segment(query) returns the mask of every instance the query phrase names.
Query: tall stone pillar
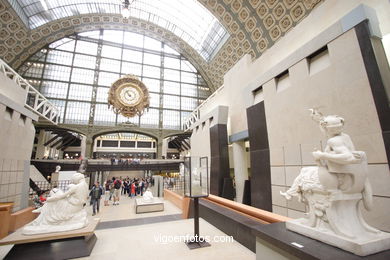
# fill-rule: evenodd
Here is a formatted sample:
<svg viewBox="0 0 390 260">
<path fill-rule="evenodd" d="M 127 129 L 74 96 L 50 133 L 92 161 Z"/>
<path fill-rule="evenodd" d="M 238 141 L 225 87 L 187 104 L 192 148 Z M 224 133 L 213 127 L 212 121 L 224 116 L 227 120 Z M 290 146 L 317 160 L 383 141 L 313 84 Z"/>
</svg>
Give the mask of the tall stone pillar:
<svg viewBox="0 0 390 260">
<path fill-rule="evenodd" d="M 239 141 L 232 143 L 233 153 L 234 171 L 236 190 L 236 196 L 237 202 L 242 203 L 243 201 L 243 196 L 245 180 L 248 180 L 248 171 L 246 153 L 245 142 L 243 141 Z"/>
<path fill-rule="evenodd" d="M 164 158 L 167 158 L 168 142 L 168 138 L 166 138 L 162 140 L 162 156 L 164 156 Z"/>
<path fill-rule="evenodd" d="M 82 159 L 86 158 L 86 146 L 87 140 L 86 136 L 82 136 L 81 143 L 81 152 L 80 154 L 81 158 L 84 158 Z"/>
<path fill-rule="evenodd" d="M 156 141 L 157 145 L 157 159 L 162 159 L 163 142 L 163 139 L 162 138 L 158 138 Z"/>
<path fill-rule="evenodd" d="M 85 139 L 86 139 L 85 144 L 85 156 L 82 158 L 89 158 L 89 159 L 93 158 L 93 148 L 94 144 L 93 139 L 91 136 L 86 136 Z"/>
<path fill-rule="evenodd" d="M 46 134 L 45 130 L 41 129 L 38 136 L 37 150 L 36 152 L 35 159 L 42 159 L 45 155 L 45 146 L 44 146 Z"/>
</svg>

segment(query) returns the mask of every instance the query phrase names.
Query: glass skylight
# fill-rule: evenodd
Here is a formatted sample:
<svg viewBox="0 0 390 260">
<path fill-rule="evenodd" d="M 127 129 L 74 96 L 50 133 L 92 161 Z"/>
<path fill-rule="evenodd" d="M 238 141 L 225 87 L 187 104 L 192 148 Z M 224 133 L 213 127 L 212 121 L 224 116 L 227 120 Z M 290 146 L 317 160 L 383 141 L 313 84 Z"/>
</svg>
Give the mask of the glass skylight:
<svg viewBox="0 0 390 260">
<path fill-rule="evenodd" d="M 202 5 L 196 0 L 135 0 L 130 6 L 130 17 L 138 18 L 158 25 L 172 32 L 185 41 L 196 50 L 208 62 L 218 50 L 217 48 L 222 45 L 220 41 L 225 41 L 229 36 L 227 31 L 211 13 Z M 20 8 L 15 8 L 23 11 L 22 17 L 27 18 L 28 26 L 33 29 L 57 19 L 85 14 L 121 14 L 123 0 L 7 0 L 15 6 L 15 2 L 18 3 Z"/>
</svg>

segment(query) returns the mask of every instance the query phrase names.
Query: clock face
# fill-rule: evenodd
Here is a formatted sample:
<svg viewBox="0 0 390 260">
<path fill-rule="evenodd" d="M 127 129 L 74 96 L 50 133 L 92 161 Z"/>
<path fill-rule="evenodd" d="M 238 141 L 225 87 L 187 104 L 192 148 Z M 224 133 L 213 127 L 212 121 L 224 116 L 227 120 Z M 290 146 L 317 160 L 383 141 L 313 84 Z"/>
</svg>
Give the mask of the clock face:
<svg viewBox="0 0 390 260">
<path fill-rule="evenodd" d="M 141 96 L 140 91 L 139 89 L 133 86 L 126 86 L 122 88 L 121 88 L 119 92 L 119 97 L 121 102 L 125 105 L 134 105 L 138 104 L 141 100 Z"/>
<path fill-rule="evenodd" d="M 139 80 L 136 76 L 129 74 L 115 81 L 112 85 L 109 91 L 108 95 L 108 99 L 109 107 L 112 106 L 115 113 L 119 114 L 119 113 L 126 117 L 133 117 L 137 115 L 141 116 L 143 113 L 145 108 L 149 108 L 149 93 L 144 83 Z"/>
</svg>

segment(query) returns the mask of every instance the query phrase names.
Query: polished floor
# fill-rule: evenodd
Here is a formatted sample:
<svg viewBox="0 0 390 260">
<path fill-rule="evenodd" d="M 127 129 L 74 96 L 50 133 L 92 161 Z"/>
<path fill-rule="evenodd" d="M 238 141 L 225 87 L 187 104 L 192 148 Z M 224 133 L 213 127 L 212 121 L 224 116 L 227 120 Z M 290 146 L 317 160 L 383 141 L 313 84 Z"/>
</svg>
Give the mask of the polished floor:
<svg viewBox="0 0 390 260">
<path fill-rule="evenodd" d="M 220 259 L 227 260 L 232 259 L 253 260 L 256 258 L 255 254 L 204 220 L 200 218 L 200 234 L 209 239 L 212 246 L 198 249 L 190 250 L 184 242 L 185 238 L 193 234 L 193 219 L 181 219 L 181 210 L 169 201 L 164 201 L 165 209 L 163 212 L 155 212 L 151 213 L 135 214 L 135 200 L 122 195 L 120 205 L 115 205 L 103 206 L 103 200 L 99 214 L 92 217 L 102 219 L 95 232 L 98 239 L 94 248 L 90 256 L 81 259 L 102 259 L 106 260 L 123 259 L 141 260 L 148 259 L 157 259 L 161 260 L 166 259 L 192 259 L 196 260 L 205 259 Z M 2 259 L 11 248 L 13 246 L 0 246 L 0 259 Z M 88 211 L 91 216 L 92 208 L 88 207 Z"/>
</svg>

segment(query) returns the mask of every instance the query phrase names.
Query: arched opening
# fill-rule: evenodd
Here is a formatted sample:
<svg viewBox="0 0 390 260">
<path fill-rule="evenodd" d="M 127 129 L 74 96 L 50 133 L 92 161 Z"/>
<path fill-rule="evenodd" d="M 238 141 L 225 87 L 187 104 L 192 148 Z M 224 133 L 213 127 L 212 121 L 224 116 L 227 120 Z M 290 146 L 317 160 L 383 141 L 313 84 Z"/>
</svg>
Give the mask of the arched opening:
<svg viewBox="0 0 390 260">
<path fill-rule="evenodd" d="M 114 132 L 108 132 L 94 137 L 93 142 L 93 158 L 98 159 L 107 159 L 111 160 L 112 164 L 120 164 L 124 163 L 129 164 L 135 164 L 140 162 L 140 160 L 157 158 L 157 139 L 150 135 L 143 133 L 127 131 L 118 131 Z"/>
</svg>

